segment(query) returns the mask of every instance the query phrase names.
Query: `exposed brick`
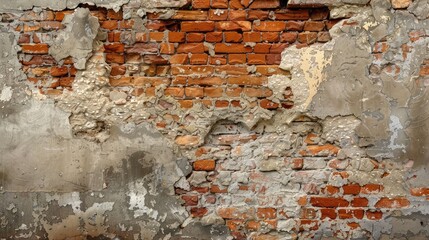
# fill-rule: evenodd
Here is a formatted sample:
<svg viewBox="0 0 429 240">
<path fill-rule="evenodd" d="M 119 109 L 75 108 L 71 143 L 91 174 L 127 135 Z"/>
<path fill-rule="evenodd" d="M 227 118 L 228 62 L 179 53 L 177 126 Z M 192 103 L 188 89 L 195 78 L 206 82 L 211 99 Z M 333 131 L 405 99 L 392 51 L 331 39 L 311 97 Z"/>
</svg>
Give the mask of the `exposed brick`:
<svg viewBox="0 0 429 240">
<path fill-rule="evenodd" d="M 330 41 L 331 39 L 329 32 L 319 32 L 317 37 L 317 41 L 320 42 L 324 43 Z"/>
<path fill-rule="evenodd" d="M 65 66 L 61 66 L 63 67 L 52 67 L 50 70 L 50 72 L 51 76 L 55 77 L 59 77 L 68 75 L 68 68 Z"/>
<path fill-rule="evenodd" d="M 261 33 L 259 32 L 247 32 L 243 33 L 243 38 L 244 42 L 255 42 L 255 43 L 263 41 L 262 40 Z"/>
<path fill-rule="evenodd" d="M 196 206 L 198 203 L 198 196 L 196 195 L 185 195 L 181 196 L 181 197 L 183 201 L 184 199 L 184 205 L 187 206 Z"/>
<path fill-rule="evenodd" d="M 229 7 L 232 9 L 240 9 L 244 8 L 244 7 L 240 0 L 230 0 L 229 3 Z"/>
<path fill-rule="evenodd" d="M 207 160 L 198 160 L 193 163 L 193 169 L 196 171 L 211 171 L 215 170 L 215 166 L 216 166 L 215 160 L 209 159 L 205 159 Z"/>
<path fill-rule="evenodd" d="M 229 106 L 229 101 L 225 100 L 219 100 L 215 102 L 215 107 L 220 108 L 225 108 Z"/>
<path fill-rule="evenodd" d="M 100 27 L 104 29 L 111 30 L 118 29 L 118 27 L 119 25 L 117 20 L 106 20 L 108 21 L 103 21 L 100 26 Z"/>
<path fill-rule="evenodd" d="M 185 89 L 185 96 L 188 98 L 192 98 L 203 97 L 204 93 L 203 95 L 203 88 L 196 88 L 192 87 L 188 87 L 186 88 Z"/>
<path fill-rule="evenodd" d="M 330 156 L 338 154 L 339 148 L 335 146 L 330 144 L 325 144 L 327 145 L 309 145 L 305 147 L 305 149 L 300 151 L 299 153 L 303 156 Z"/>
<path fill-rule="evenodd" d="M 354 198 L 351 202 L 351 206 L 354 207 L 367 207 L 369 202 L 366 198 Z"/>
<path fill-rule="evenodd" d="M 269 11 L 257 10 L 249 10 L 248 13 L 247 19 L 250 20 L 259 20 L 261 21 L 266 20 L 268 19 Z"/>
<path fill-rule="evenodd" d="M 188 54 L 177 54 L 172 56 L 171 55 L 170 62 L 172 64 L 180 64 L 182 65 L 187 64 L 188 60 Z"/>
<path fill-rule="evenodd" d="M 242 40 L 242 34 L 235 32 L 225 32 L 224 35 L 225 42 L 241 42 Z"/>
<path fill-rule="evenodd" d="M 184 44 L 180 44 L 177 49 L 177 53 L 204 53 L 205 51 L 205 47 L 203 43 L 188 43 Z"/>
<path fill-rule="evenodd" d="M 251 29 L 251 22 L 247 21 L 219 21 L 221 22 L 216 22 L 216 30 L 219 31 L 243 31 L 243 32 L 252 30 Z"/>
<path fill-rule="evenodd" d="M 211 21 L 196 21 L 192 22 L 182 22 L 181 25 L 181 30 L 184 32 L 209 32 L 214 30 L 215 28 L 215 22 Z"/>
<path fill-rule="evenodd" d="M 48 44 L 22 44 L 21 47 L 22 47 L 22 51 L 23 53 L 38 54 L 47 54 L 49 50 L 49 48 Z"/>
<path fill-rule="evenodd" d="M 204 96 L 214 98 L 222 97 L 223 93 L 223 88 L 209 87 L 205 87 L 204 90 Z"/>
<path fill-rule="evenodd" d="M 222 21 L 227 20 L 228 16 L 228 11 L 226 10 L 214 9 L 210 9 L 208 19 L 214 21 Z"/>
<path fill-rule="evenodd" d="M 270 89 L 264 88 L 243 88 L 243 93 L 248 96 L 251 97 L 258 97 L 256 98 L 268 97 L 272 95 L 272 91 Z"/>
<path fill-rule="evenodd" d="M 248 64 L 261 65 L 267 64 L 266 63 L 266 55 L 264 54 L 248 54 L 247 56 L 248 60 Z"/>
<path fill-rule="evenodd" d="M 133 85 L 131 83 L 132 78 L 130 77 L 112 77 L 108 79 L 110 80 L 109 81 L 110 85 L 114 87 L 119 86 L 129 86 Z"/>
<path fill-rule="evenodd" d="M 181 108 L 192 108 L 193 106 L 193 101 L 191 100 L 178 100 L 178 102 Z"/>
<path fill-rule="evenodd" d="M 230 10 L 228 14 L 228 20 L 235 21 L 245 21 L 247 17 L 247 14 L 245 10 Z"/>
<path fill-rule="evenodd" d="M 195 9 L 203 9 L 210 8 L 210 0 L 192 0 L 192 7 Z"/>
<path fill-rule="evenodd" d="M 205 37 L 206 36 L 202 33 L 189 33 L 187 34 L 186 35 L 186 40 L 188 43 L 199 42 L 203 42 Z"/>
<path fill-rule="evenodd" d="M 316 32 L 302 32 L 298 34 L 298 41 L 301 43 L 310 44 L 316 42 L 318 35 Z"/>
<path fill-rule="evenodd" d="M 304 22 L 296 21 L 286 21 L 285 26 L 285 30 L 292 31 L 302 31 L 304 27 Z"/>
<path fill-rule="evenodd" d="M 212 42 L 210 43 L 217 42 L 222 42 L 223 38 L 223 33 L 221 32 L 209 32 L 211 33 L 207 33 L 205 39 L 208 42 Z"/>
<path fill-rule="evenodd" d="M 171 96 L 180 98 L 184 97 L 184 90 L 183 88 L 173 87 L 169 87 L 164 90 L 164 94 L 167 96 Z"/>
<path fill-rule="evenodd" d="M 133 45 L 125 50 L 127 53 L 131 53 L 148 54 L 153 54 L 158 53 L 158 45 L 155 43 L 137 43 Z"/>
<path fill-rule="evenodd" d="M 275 12 L 275 16 L 276 20 L 306 20 L 310 18 L 309 10 L 305 9 L 284 9 L 276 11 Z"/>
<path fill-rule="evenodd" d="M 191 208 L 190 212 L 193 217 L 202 217 L 208 212 L 207 208 L 203 207 L 195 207 Z"/>
<path fill-rule="evenodd" d="M 228 8 L 228 0 L 212 0 L 211 3 L 211 7 L 214 8 Z"/>
<path fill-rule="evenodd" d="M 229 54 L 228 57 L 228 63 L 231 64 L 242 64 L 246 63 L 247 59 L 246 58 L 246 54 Z"/>
<path fill-rule="evenodd" d="M 255 212 L 254 208 L 242 207 L 229 207 L 225 208 L 218 208 L 217 210 L 217 214 L 221 217 L 225 219 L 253 219 Z"/>
<path fill-rule="evenodd" d="M 183 32 L 169 32 L 168 35 L 168 41 L 172 43 L 181 43 L 185 41 L 185 36 L 187 35 Z"/>
<path fill-rule="evenodd" d="M 279 7 L 280 5 L 280 0 L 255 0 L 250 4 L 249 8 L 252 9 L 274 9 Z"/>
<path fill-rule="evenodd" d="M 297 40 L 298 34 L 297 32 L 285 32 L 280 35 L 280 42 L 294 43 Z"/>
<path fill-rule="evenodd" d="M 175 141 L 176 143 L 177 144 L 181 146 L 194 146 L 198 145 L 200 138 L 197 136 L 187 135 L 183 135 L 185 136 L 180 136 L 176 137 Z"/>
<path fill-rule="evenodd" d="M 112 53 L 112 52 L 116 53 L 120 53 L 124 52 L 124 45 L 120 43 L 113 43 L 111 44 L 106 44 L 104 45 L 105 51 L 105 52 L 109 52 Z"/>
<path fill-rule="evenodd" d="M 160 53 L 163 54 L 173 54 L 175 53 L 175 49 L 174 44 L 170 43 L 161 43 L 160 46 Z"/>
<path fill-rule="evenodd" d="M 263 219 L 271 219 L 276 218 L 277 214 L 277 210 L 274 208 L 258 208 L 256 213 L 258 218 Z"/>
<path fill-rule="evenodd" d="M 429 194 L 429 188 L 425 188 L 424 187 L 420 188 L 414 188 L 410 189 L 410 192 L 412 196 L 419 196 L 417 197 L 424 196 L 428 196 Z"/>
<path fill-rule="evenodd" d="M 343 193 L 346 195 L 355 195 L 359 194 L 361 189 L 360 185 L 356 184 L 347 184 L 349 185 L 345 185 L 341 188 L 343 188 Z"/>
<path fill-rule="evenodd" d="M 232 44 L 216 43 L 215 46 L 215 52 L 218 53 L 241 53 L 252 52 L 252 48 L 243 44 Z"/>
<path fill-rule="evenodd" d="M 304 25 L 304 31 L 320 31 L 324 29 L 325 28 L 325 24 L 324 22 L 316 21 L 306 21 Z"/>
<path fill-rule="evenodd" d="M 321 214 L 321 218 L 322 220 L 326 218 L 332 219 L 336 219 L 337 215 L 336 211 L 334 210 L 336 209 L 327 208 L 323 208 L 321 209 L 320 210 Z"/>
<path fill-rule="evenodd" d="M 227 80 L 228 84 L 245 85 L 254 85 L 261 86 L 267 83 L 267 77 L 263 76 L 260 77 L 256 76 L 246 76 L 242 75 L 244 76 L 234 77 L 229 77 Z"/>
<path fill-rule="evenodd" d="M 382 219 L 383 213 L 380 211 L 366 211 L 366 215 L 367 219 L 372 220 L 378 220 Z"/>
<path fill-rule="evenodd" d="M 349 206 L 349 202 L 346 200 L 342 198 L 323 197 L 311 197 L 310 200 L 311 205 L 315 207 L 328 207 L 326 208 L 335 207 L 345 207 Z"/>
<path fill-rule="evenodd" d="M 207 20 L 208 16 L 207 12 L 205 11 L 184 10 L 177 10 L 173 16 L 172 15 L 171 19 L 180 20 Z"/>
<path fill-rule="evenodd" d="M 375 205 L 376 208 L 401 208 L 408 207 L 410 204 L 409 200 L 405 198 L 401 198 L 397 197 L 399 198 L 381 198 Z"/>
<path fill-rule="evenodd" d="M 149 40 L 153 42 L 162 42 L 164 38 L 164 32 L 150 32 L 149 35 Z"/>
<path fill-rule="evenodd" d="M 199 65 L 203 65 L 207 64 L 208 59 L 208 55 L 206 54 L 192 54 L 190 59 L 190 63 L 192 64 Z"/>
<path fill-rule="evenodd" d="M 285 22 L 281 21 L 263 21 L 258 24 L 256 23 L 253 24 L 253 30 L 258 31 L 277 31 L 279 32 L 284 30 L 286 26 Z"/>
<path fill-rule="evenodd" d="M 112 66 L 110 74 L 111 76 L 124 75 L 126 72 L 126 66 Z"/>
<path fill-rule="evenodd" d="M 110 63 L 114 63 L 123 64 L 125 61 L 124 55 L 115 53 L 107 53 L 106 56 L 106 62 Z"/>
<path fill-rule="evenodd" d="M 277 109 L 279 106 L 279 104 L 270 100 L 266 99 L 264 99 L 260 100 L 260 104 L 259 102 L 260 107 L 267 109 Z"/>
</svg>

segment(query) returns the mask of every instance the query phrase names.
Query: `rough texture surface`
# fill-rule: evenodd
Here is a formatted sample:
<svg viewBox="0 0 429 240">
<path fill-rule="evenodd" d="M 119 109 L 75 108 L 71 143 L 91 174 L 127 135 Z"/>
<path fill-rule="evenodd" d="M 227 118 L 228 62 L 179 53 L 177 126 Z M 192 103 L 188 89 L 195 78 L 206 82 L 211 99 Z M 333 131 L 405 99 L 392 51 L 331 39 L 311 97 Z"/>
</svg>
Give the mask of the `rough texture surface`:
<svg viewBox="0 0 429 240">
<path fill-rule="evenodd" d="M 429 239 L 429 177 L 428 170 L 429 120 L 427 111 L 429 74 L 429 5 L 427 0 L 290 0 L 287 6 L 279 0 L 208 0 L 36 1 L 17 0 L 0 5 L 0 150 L 0 239 L 363 239 Z"/>
</svg>

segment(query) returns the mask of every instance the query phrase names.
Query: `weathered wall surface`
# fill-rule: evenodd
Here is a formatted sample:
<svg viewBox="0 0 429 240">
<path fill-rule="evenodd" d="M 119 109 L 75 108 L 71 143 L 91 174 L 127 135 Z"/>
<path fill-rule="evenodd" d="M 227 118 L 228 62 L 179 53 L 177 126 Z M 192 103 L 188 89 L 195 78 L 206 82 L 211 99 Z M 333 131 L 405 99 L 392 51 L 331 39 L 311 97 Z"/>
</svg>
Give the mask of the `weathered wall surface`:
<svg viewBox="0 0 429 240">
<path fill-rule="evenodd" d="M 170 0 L 26 1 L 0 1 L 0 117 L 0 239 L 354 239 L 429 239 L 429 198 L 428 151 L 429 111 L 425 109 L 429 98 L 427 89 L 429 73 L 429 3 L 425 0 L 292 0 L 287 3 L 276 0 Z"/>
</svg>

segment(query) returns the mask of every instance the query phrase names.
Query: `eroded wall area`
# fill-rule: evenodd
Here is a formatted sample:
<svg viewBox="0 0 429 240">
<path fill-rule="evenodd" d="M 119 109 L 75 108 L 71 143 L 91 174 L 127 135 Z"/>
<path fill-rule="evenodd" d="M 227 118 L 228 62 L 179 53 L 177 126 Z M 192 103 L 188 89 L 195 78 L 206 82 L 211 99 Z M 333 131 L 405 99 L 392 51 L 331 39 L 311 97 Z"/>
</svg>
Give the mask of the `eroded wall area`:
<svg viewBox="0 0 429 240">
<path fill-rule="evenodd" d="M 0 168 L 1 205 L 0 214 L 0 237 L 8 239 L 232 239 L 334 239 L 427 239 L 428 206 L 427 141 L 426 81 L 429 75 L 427 53 L 429 25 L 427 1 L 374 0 L 370 1 L 294 0 L 287 4 L 274 0 L 241 1 L 237 0 L 149 1 L 132 0 L 128 1 L 16 1 L 1 5 L 0 110 L 1 155 Z"/>
</svg>

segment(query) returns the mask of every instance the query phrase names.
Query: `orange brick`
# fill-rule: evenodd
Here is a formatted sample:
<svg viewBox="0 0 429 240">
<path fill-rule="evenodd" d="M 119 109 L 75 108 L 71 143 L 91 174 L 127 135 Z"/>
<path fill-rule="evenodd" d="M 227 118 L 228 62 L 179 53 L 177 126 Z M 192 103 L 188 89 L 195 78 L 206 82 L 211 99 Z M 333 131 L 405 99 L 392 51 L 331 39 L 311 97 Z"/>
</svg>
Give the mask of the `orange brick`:
<svg viewBox="0 0 429 240">
<path fill-rule="evenodd" d="M 174 44 L 170 43 L 161 43 L 160 46 L 160 53 L 163 54 L 174 54 L 175 50 Z"/>
<path fill-rule="evenodd" d="M 275 19 L 278 20 L 306 20 L 310 18 L 309 10 L 307 9 L 284 9 L 276 11 L 275 12 Z"/>
<path fill-rule="evenodd" d="M 125 20 L 119 21 L 119 28 L 122 29 L 132 29 L 134 25 L 134 20 L 130 19 L 132 20 Z"/>
<path fill-rule="evenodd" d="M 209 86 L 216 85 L 221 85 L 225 83 L 225 80 L 219 77 L 205 77 L 203 78 L 189 78 L 188 80 L 188 84 L 191 85 Z"/>
<path fill-rule="evenodd" d="M 210 56 L 209 59 L 209 64 L 214 65 L 225 65 L 227 62 L 226 56 L 224 55 L 213 55 L 215 56 Z"/>
<path fill-rule="evenodd" d="M 247 16 L 247 15 L 245 10 L 230 10 L 228 14 L 228 20 L 233 21 L 245 21 Z"/>
<path fill-rule="evenodd" d="M 180 20 L 207 20 L 207 18 L 208 16 L 206 11 L 187 10 L 177 10 L 175 14 L 175 15 L 172 16 L 171 19 Z"/>
<path fill-rule="evenodd" d="M 187 98 L 199 98 L 204 96 L 203 92 L 203 88 L 198 88 L 188 87 L 186 88 L 185 89 L 185 94 Z"/>
<path fill-rule="evenodd" d="M 177 54 L 172 56 L 171 56 L 170 60 L 170 64 L 180 64 L 182 65 L 187 64 L 188 60 L 188 54 Z"/>
<path fill-rule="evenodd" d="M 304 22 L 298 21 L 287 21 L 286 23 L 285 30 L 290 31 L 302 31 L 304 27 Z"/>
<path fill-rule="evenodd" d="M 256 73 L 263 74 L 261 75 L 266 75 L 268 76 L 276 74 L 283 75 L 287 75 L 291 74 L 287 71 L 281 69 L 276 65 L 265 65 L 261 66 L 256 66 Z"/>
<path fill-rule="evenodd" d="M 202 42 L 204 41 L 205 35 L 201 33 L 189 33 L 186 35 L 186 39 L 188 43 L 195 42 Z"/>
<path fill-rule="evenodd" d="M 251 22 L 247 21 L 219 21 L 221 22 L 216 22 L 216 29 L 219 31 L 243 31 L 243 32 L 252 30 L 251 29 Z"/>
<path fill-rule="evenodd" d="M 254 46 L 254 51 L 252 52 L 257 53 L 269 53 L 272 46 L 272 44 L 264 43 L 259 43 Z"/>
<path fill-rule="evenodd" d="M 380 211 L 366 211 L 366 217 L 370 220 L 378 220 L 382 219 L 383 213 Z"/>
<path fill-rule="evenodd" d="M 50 31 L 53 30 L 58 30 L 64 28 L 64 26 L 61 22 L 53 21 L 43 21 L 41 22 L 40 23 L 40 27 L 44 30 Z"/>
<path fill-rule="evenodd" d="M 306 23 L 305 21 L 304 27 L 304 31 L 321 31 L 325 28 L 325 24 L 324 22 L 312 21 L 307 21 Z"/>
<path fill-rule="evenodd" d="M 246 63 L 246 54 L 229 54 L 228 57 L 228 63 L 231 64 L 242 64 Z"/>
<path fill-rule="evenodd" d="M 255 213 L 255 212 L 254 208 L 246 207 L 223 207 L 217 209 L 217 214 L 221 217 L 225 219 L 242 219 L 242 220 L 246 219 L 251 219 L 254 217 Z"/>
<path fill-rule="evenodd" d="M 211 33 L 207 33 L 205 38 L 207 42 L 222 42 L 223 38 L 223 33 L 221 32 L 209 32 Z"/>
<path fill-rule="evenodd" d="M 337 217 L 337 213 L 336 213 L 335 209 L 325 208 L 321 208 L 323 209 L 320 209 L 321 214 L 321 218 L 322 220 L 326 218 L 335 219 Z"/>
<path fill-rule="evenodd" d="M 123 64 L 125 62 L 124 55 L 115 53 L 107 53 L 106 56 L 106 62 L 110 63 L 114 63 Z"/>
<path fill-rule="evenodd" d="M 104 29 L 112 30 L 117 29 L 118 29 L 118 21 L 116 20 L 107 20 L 102 22 L 100 27 Z"/>
<path fill-rule="evenodd" d="M 224 35 L 225 42 L 241 42 L 242 40 L 242 34 L 235 32 L 225 32 Z"/>
<path fill-rule="evenodd" d="M 338 153 L 339 149 L 337 146 L 329 144 L 325 144 L 327 145 L 307 145 L 305 149 L 300 151 L 299 153 L 303 156 L 330 156 L 335 155 Z"/>
<path fill-rule="evenodd" d="M 354 198 L 351 202 L 351 206 L 354 207 L 367 207 L 369 202 L 366 198 L 362 198 L 360 197 L 358 198 Z"/>
<path fill-rule="evenodd" d="M 355 195 L 359 194 L 361 189 L 360 185 L 356 184 L 347 184 L 349 185 L 345 185 L 341 188 L 343 188 L 343 194 L 348 195 Z"/>
<path fill-rule="evenodd" d="M 191 100 L 178 100 L 178 104 L 179 103 L 181 108 L 192 108 L 193 104 L 193 101 Z"/>
<path fill-rule="evenodd" d="M 223 88 L 209 87 L 205 87 L 204 90 L 204 94 L 205 96 L 215 98 L 222 97 L 223 93 Z"/>
<path fill-rule="evenodd" d="M 268 19 L 269 11 L 257 10 L 249 10 L 248 13 L 247 19 L 250 20 L 258 20 L 262 21 Z"/>
<path fill-rule="evenodd" d="M 227 20 L 228 14 L 228 10 L 212 9 L 209 10 L 209 15 L 208 19 L 211 20 L 216 21 Z"/>
<path fill-rule="evenodd" d="M 187 35 L 183 32 L 171 32 L 171 30 L 168 34 L 168 41 L 172 43 L 181 43 L 185 41 L 185 36 Z"/>
<path fill-rule="evenodd" d="M 243 38 L 244 42 L 261 42 L 262 38 L 261 37 L 261 33 L 259 32 L 246 32 L 244 33 L 243 34 Z"/>
<path fill-rule="evenodd" d="M 267 82 L 267 77 L 263 76 L 240 76 L 238 77 L 229 77 L 227 80 L 228 84 L 247 85 L 257 85 L 261 86 L 266 84 Z"/>
<path fill-rule="evenodd" d="M 201 9 L 210 8 L 210 0 L 192 0 L 192 7 L 195 9 Z"/>
<path fill-rule="evenodd" d="M 416 196 L 420 197 L 421 196 L 428 196 L 429 194 L 429 188 L 422 187 L 420 188 L 412 188 L 410 191 L 412 196 Z"/>
<path fill-rule="evenodd" d="M 249 75 L 249 70 L 248 72 L 247 66 L 241 66 L 227 65 L 225 66 L 218 66 L 215 68 L 215 72 L 218 74 L 237 75 Z"/>
<path fill-rule="evenodd" d="M 178 48 L 177 49 L 177 53 L 204 53 L 205 51 L 205 47 L 203 43 L 186 43 L 184 44 L 179 44 Z"/>
<path fill-rule="evenodd" d="M 255 0 L 250 4 L 249 8 L 252 9 L 274 9 L 280 7 L 280 0 Z"/>
<path fill-rule="evenodd" d="M 229 106 L 229 102 L 226 100 L 219 100 L 215 102 L 215 107 L 220 108 L 224 108 Z"/>
<path fill-rule="evenodd" d="M 137 32 L 136 35 L 136 42 L 147 42 L 149 39 L 148 33 L 142 32 Z M 117 42 L 121 41 L 120 40 L 120 32 L 117 32 L 118 35 L 116 40 L 115 38 L 116 43 Z"/>
<path fill-rule="evenodd" d="M 110 85 L 114 87 L 119 86 L 132 86 L 131 82 L 132 78 L 130 77 L 122 77 L 118 78 L 114 77 L 110 77 L 109 80 Z"/>
<path fill-rule="evenodd" d="M 226 91 L 226 95 L 230 97 L 240 97 L 242 90 L 242 88 L 227 88 Z"/>
<path fill-rule="evenodd" d="M 262 41 L 267 42 L 278 42 L 279 40 L 279 33 L 277 32 L 263 32 L 262 35 Z"/>
<path fill-rule="evenodd" d="M 240 0 L 230 0 L 229 3 L 230 10 L 231 9 L 241 9 L 245 7 L 242 4 Z"/>
<path fill-rule="evenodd" d="M 309 44 L 314 43 L 317 39 L 317 33 L 315 32 L 302 32 L 298 34 L 298 40 L 300 43 L 304 43 Z"/>
<path fill-rule="evenodd" d="M 215 23 L 212 21 L 196 21 L 192 22 L 182 22 L 181 25 L 181 30 L 184 32 L 209 32 L 214 30 L 215 28 Z"/>
<path fill-rule="evenodd" d="M 189 135 L 186 135 L 182 136 L 177 136 L 175 140 L 176 144 L 183 146 L 195 146 L 199 144 L 200 138 L 197 136 Z"/>
<path fill-rule="evenodd" d="M 250 97 L 258 97 L 256 98 L 264 97 L 268 97 L 272 95 L 272 91 L 270 89 L 264 88 L 244 88 L 243 91 L 244 94 Z"/>
<path fill-rule="evenodd" d="M 276 218 L 277 214 L 277 210 L 274 208 L 258 208 L 257 211 L 257 217 L 261 219 L 272 219 Z"/>
<path fill-rule="evenodd" d="M 22 47 L 22 51 L 23 53 L 38 54 L 47 54 L 49 50 L 49 48 L 48 44 L 22 44 L 21 47 Z"/>
<path fill-rule="evenodd" d="M 248 64 L 261 65 L 266 64 L 266 55 L 264 54 L 248 54 L 247 56 L 248 60 Z"/>
<path fill-rule="evenodd" d="M 277 109 L 279 106 L 279 104 L 267 99 L 262 99 L 259 104 L 262 108 L 269 109 Z"/>
<path fill-rule="evenodd" d="M 110 44 L 106 44 L 104 45 L 105 51 L 105 52 L 114 53 L 123 53 L 124 51 L 124 45 L 120 43 L 114 43 Z"/>
<path fill-rule="evenodd" d="M 218 53 L 241 53 L 252 52 L 252 48 L 243 44 L 232 44 L 216 43 L 215 46 L 215 52 Z"/>
<path fill-rule="evenodd" d="M 376 208 L 401 208 L 408 207 L 410 204 L 409 200 L 405 198 L 401 198 L 400 197 L 396 198 L 381 198 L 375 205 Z"/>
<path fill-rule="evenodd" d="M 185 92 L 183 88 L 173 87 L 169 87 L 164 90 L 164 94 L 167 96 L 179 97 L 180 98 L 184 97 Z"/>
<path fill-rule="evenodd" d="M 203 65 L 207 64 L 208 59 L 208 55 L 206 54 L 192 54 L 190 59 L 190 63 L 196 65 Z"/>
<path fill-rule="evenodd" d="M 286 26 L 285 22 L 279 21 L 263 21 L 258 24 L 254 23 L 253 26 L 253 30 L 260 31 L 277 31 L 279 32 L 284 30 Z"/>
<path fill-rule="evenodd" d="M 149 37 L 150 41 L 159 42 L 163 41 L 164 37 L 164 32 L 149 32 Z"/>
<path fill-rule="evenodd" d="M 107 18 L 115 20 L 122 20 L 123 18 L 123 12 L 121 11 L 116 12 L 113 10 L 109 9 L 107 12 Z"/>
<path fill-rule="evenodd" d="M 65 66 L 61 66 L 63 67 L 52 67 L 50 70 L 50 72 L 51 76 L 55 77 L 59 77 L 63 76 L 68 75 L 68 68 Z"/>
<path fill-rule="evenodd" d="M 291 43 L 295 42 L 297 40 L 298 34 L 297 32 L 285 32 L 280 35 L 280 42 L 284 42 Z"/>
<path fill-rule="evenodd" d="M 126 72 L 126 66 L 112 66 L 110 74 L 111 76 L 124 75 Z"/>
<path fill-rule="evenodd" d="M 212 0 L 211 5 L 212 8 L 228 8 L 228 0 Z"/>
<path fill-rule="evenodd" d="M 333 207 L 345 207 L 349 206 L 349 202 L 346 200 L 342 198 L 323 197 L 311 197 L 310 200 L 311 205 L 315 207 L 328 207 L 326 208 Z"/>
<path fill-rule="evenodd" d="M 198 160 L 193 163 L 193 169 L 196 171 L 211 171 L 215 170 L 215 166 L 216 166 L 215 160 L 211 159 L 206 159 L 204 160 Z"/>
</svg>

